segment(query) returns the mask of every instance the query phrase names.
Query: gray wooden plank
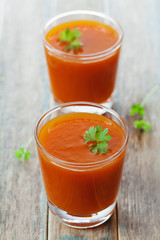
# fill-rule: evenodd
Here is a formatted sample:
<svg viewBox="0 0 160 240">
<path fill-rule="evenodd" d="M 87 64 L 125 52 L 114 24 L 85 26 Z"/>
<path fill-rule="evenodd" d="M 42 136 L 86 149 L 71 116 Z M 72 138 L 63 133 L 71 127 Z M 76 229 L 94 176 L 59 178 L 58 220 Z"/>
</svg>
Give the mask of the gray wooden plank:
<svg viewBox="0 0 160 240">
<path fill-rule="evenodd" d="M 0 41 L 1 50 L 0 55 L 2 77 L 0 83 L 0 115 L 1 119 L 0 130 L 0 179 L 1 177 L 0 186 L 0 239 L 4 240 L 19 239 L 23 239 L 27 240 L 34 239 L 45 239 L 46 201 L 41 179 L 38 158 L 35 149 L 35 144 L 33 143 L 30 149 L 32 154 L 30 161 L 25 163 L 14 158 L 13 152 L 19 145 L 23 146 L 33 134 L 34 127 L 36 122 L 44 110 L 45 102 L 43 75 L 45 71 L 43 65 L 44 58 L 42 54 L 43 51 L 40 36 L 40 28 L 45 16 L 43 16 L 43 3 L 37 0 L 31 1 L 23 1 L 17 0 L 11 1 L 7 0 L 3 10 L 2 32 L 0 28 L 2 35 Z"/>
<path fill-rule="evenodd" d="M 115 211 L 111 218 L 105 223 L 100 226 L 96 227 L 97 228 L 88 229 L 82 230 L 84 229 L 76 229 L 68 227 L 58 222 L 58 221 L 53 214 L 49 211 L 49 218 L 48 225 L 49 223 L 48 230 L 49 228 L 48 235 L 48 239 L 51 240 L 117 240 L 117 222 L 116 209 Z"/>
<path fill-rule="evenodd" d="M 56 0 L 54 3 L 54 10 L 56 7 L 56 12 L 57 14 L 62 12 L 76 10 L 86 10 L 101 11 L 99 12 L 103 11 L 103 0 L 80 0 L 82 1 L 76 0 L 71 0 L 66 2 L 65 0 Z"/>
<path fill-rule="evenodd" d="M 0 5 L 0 40 L 2 36 L 2 32 L 4 17 L 4 13 L 5 1 L 3 0 L 1 0 Z"/>
<path fill-rule="evenodd" d="M 148 91 L 155 85 L 160 83 L 160 51 L 159 47 L 160 35 L 160 18 L 159 14 L 160 8 L 160 2 L 157 0 L 140 1 L 136 2 L 132 0 L 128 1 L 119 1 L 113 0 L 110 8 L 112 15 L 116 17 L 121 23 L 125 34 L 121 57 L 117 86 L 118 98 L 118 112 L 125 118 L 130 130 L 130 137 L 128 149 L 118 201 L 118 220 L 119 224 L 118 235 L 120 240 L 137 240 L 142 239 L 149 240 L 151 239 L 156 240 L 160 239 L 160 232 L 159 228 L 160 222 L 160 192 L 159 188 L 160 180 L 160 165 L 159 161 L 160 157 L 160 153 L 159 142 L 160 138 L 159 123 L 160 114 L 159 109 L 160 95 L 158 90 L 146 105 L 147 115 L 147 119 L 151 122 L 153 127 L 151 131 L 147 133 L 139 132 L 133 128 L 133 117 L 130 117 L 128 113 L 130 108 L 133 103 L 140 102 Z"/>
</svg>

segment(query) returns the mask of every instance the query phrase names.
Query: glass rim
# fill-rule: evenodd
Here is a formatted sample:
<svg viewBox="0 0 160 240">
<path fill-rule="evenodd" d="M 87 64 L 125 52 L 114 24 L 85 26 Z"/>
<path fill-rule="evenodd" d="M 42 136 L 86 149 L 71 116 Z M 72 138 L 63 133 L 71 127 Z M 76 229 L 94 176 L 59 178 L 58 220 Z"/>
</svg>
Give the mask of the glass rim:
<svg viewBox="0 0 160 240">
<path fill-rule="evenodd" d="M 56 164 L 55 161 L 59 162 L 57 163 L 60 164 L 64 164 L 70 167 L 82 167 L 93 166 L 98 165 L 103 163 L 112 161 L 121 154 L 127 145 L 129 136 L 129 130 L 127 126 L 124 121 L 118 113 L 111 109 L 107 107 L 102 105 L 89 102 L 86 102 L 83 101 L 79 102 L 71 102 L 57 105 L 46 112 L 41 116 L 37 123 L 34 131 L 34 135 L 36 142 L 38 146 L 47 157 L 49 157 L 49 159 L 51 162 Z M 79 106 L 77 105 L 86 106 L 90 106 L 100 108 L 110 113 L 119 119 L 125 128 L 125 133 L 124 131 L 125 136 L 125 140 L 123 145 L 116 153 L 109 157 L 103 160 L 95 162 L 80 163 L 70 162 L 60 159 L 52 155 L 45 150 L 40 143 L 38 137 L 38 129 L 39 125 L 44 118 L 51 114 L 51 113 L 68 106 Z"/>
<path fill-rule="evenodd" d="M 53 17 L 48 19 L 42 26 L 41 30 L 41 34 L 42 40 L 46 48 L 50 50 L 53 53 L 58 55 L 62 55 L 63 53 L 63 56 L 72 58 L 76 59 L 78 56 L 78 59 L 84 60 L 85 59 L 94 59 L 110 55 L 111 54 L 117 50 L 121 45 L 123 38 L 123 31 L 119 23 L 113 18 L 103 13 L 98 12 L 94 11 L 84 10 L 75 10 L 73 11 L 69 11 L 56 15 Z M 46 35 L 44 34 L 45 30 L 49 25 L 55 21 L 67 16 L 74 15 L 79 15 L 85 14 L 88 15 L 92 16 L 91 15 L 103 18 L 108 20 L 118 27 L 119 31 L 118 33 L 119 37 L 117 41 L 114 45 L 107 49 L 106 50 L 95 53 L 87 54 L 75 55 L 74 53 L 66 52 L 59 50 L 54 47 L 49 43 L 48 42 L 45 37 Z"/>
</svg>

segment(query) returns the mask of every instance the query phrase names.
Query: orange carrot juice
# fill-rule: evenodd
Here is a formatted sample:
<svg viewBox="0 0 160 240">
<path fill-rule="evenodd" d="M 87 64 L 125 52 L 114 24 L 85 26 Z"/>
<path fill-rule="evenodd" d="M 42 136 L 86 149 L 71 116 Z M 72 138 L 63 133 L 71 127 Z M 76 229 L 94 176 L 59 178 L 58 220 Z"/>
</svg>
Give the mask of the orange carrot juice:
<svg viewBox="0 0 160 240">
<path fill-rule="evenodd" d="M 83 13 L 84 21 L 74 13 L 74 19 L 79 19 L 72 21 L 66 20 L 69 19 L 70 15 L 57 25 L 58 20 L 64 17 L 56 18 L 57 22 L 53 27 L 54 17 L 50 27 L 46 28 L 49 30 L 44 31 L 44 44 L 47 63 L 50 80 L 51 89 L 57 102 L 61 102 L 86 101 L 100 103 L 104 103 L 111 98 L 115 87 L 116 76 L 120 49 L 122 38 L 122 34 L 117 27 L 116 23 L 114 22 L 105 21 L 103 14 L 100 14 L 101 18 L 99 17 L 97 21 L 93 20 L 86 20 L 91 19 L 90 15 L 84 15 Z M 59 37 L 62 31 L 65 31 L 67 28 L 71 30 L 76 29 L 82 34 L 77 39 L 81 41 L 82 45 L 77 51 L 73 49 L 65 51 L 66 43 L 59 41 Z M 92 15 L 92 19 L 97 19 L 97 16 Z"/>
<path fill-rule="evenodd" d="M 80 112 L 68 113 L 54 118 L 45 123 L 40 130 L 37 137 L 41 147 L 38 147 L 39 156 L 44 183 L 49 204 L 68 213 L 75 215 L 91 215 L 113 206 L 112 212 L 113 211 L 115 204 L 120 182 L 126 149 L 124 146 L 126 141 L 126 134 L 118 124 L 110 118 L 92 113 Z M 108 144 L 108 152 L 104 154 L 92 153 L 89 147 L 91 143 L 85 143 L 83 137 L 85 133 L 90 127 L 100 125 L 103 129 L 108 128 L 108 132 L 112 137 Z"/>
</svg>

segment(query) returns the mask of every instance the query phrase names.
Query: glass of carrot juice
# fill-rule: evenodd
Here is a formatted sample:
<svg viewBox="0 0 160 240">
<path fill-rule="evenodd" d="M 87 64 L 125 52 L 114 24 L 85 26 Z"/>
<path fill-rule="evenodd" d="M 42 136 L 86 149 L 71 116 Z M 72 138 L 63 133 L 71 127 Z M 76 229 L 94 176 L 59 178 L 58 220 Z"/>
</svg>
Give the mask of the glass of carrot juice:
<svg viewBox="0 0 160 240">
<path fill-rule="evenodd" d="M 74 11 L 61 14 L 54 17 L 45 23 L 42 29 L 42 36 L 45 52 L 49 75 L 51 88 L 54 98 L 57 103 L 62 103 L 78 101 L 86 101 L 105 104 L 106 106 L 111 107 L 113 103 L 113 94 L 115 86 L 118 63 L 119 57 L 123 36 L 122 30 L 119 24 L 111 18 L 101 13 L 82 10 L 84 11 Z"/>
<path fill-rule="evenodd" d="M 69 226 L 77 228 L 89 228 L 97 226 L 109 219 L 114 210 L 120 183 L 123 166 L 128 140 L 128 130 L 126 125 L 120 116 L 113 110 L 104 106 L 87 102 L 76 102 L 74 103 L 68 103 L 57 106 L 47 112 L 41 117 L 36 126 L 35 132 L 35 136 L 42 174 L 48 202 L 49 208 L 60 221 Z"/>
</svg>

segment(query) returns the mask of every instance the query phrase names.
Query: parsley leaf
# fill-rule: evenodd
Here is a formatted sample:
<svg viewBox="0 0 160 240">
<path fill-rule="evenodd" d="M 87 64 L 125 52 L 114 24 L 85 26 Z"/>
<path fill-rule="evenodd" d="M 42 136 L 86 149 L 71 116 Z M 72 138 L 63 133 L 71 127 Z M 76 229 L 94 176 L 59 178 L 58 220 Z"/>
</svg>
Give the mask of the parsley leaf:
<svg viewBox="0 0 160 240">
<path fill-rule="evenodd" d="M 19 146 L 19 150 L 15 151 L 14 154 L 17 159 L 19 159 L 23 156 L 24 152 L 24 148 L 20 148 Z"/>
<path fill-rule="evenodd" d="M 29 152 L 25 152 L 24 155 L 24 160 L 27 161 L 30 159 L 31 153 Z"/>
<path fill-rule="evenodd" d="M 90 144 L 89 149 L 92 149 L 92 153 L 99 153 L 97 154 L 103 153 L 104 154 L 109 151 L 107 148 L 108 144 L 108 142 L 107 144 L 104 140 L 103 142 L 97 143 L 97 145 L 91 145 Z"/>
<path fill-rule="evenodd" d="M 64 48 L 65 51 L 69 50 L 73 50 L 72 49 L 76 51 L 80 48 L 82 47 L 82 42 L 76 38 L 82 35 L 81 32 L 76 29 L 71 30 L 68 28 L 64 29 L 66 30 L 60 32 L 59 39 L 60 42 L 62 42 L 66 43 L 66 46 Z"/>
<path fill-rule="evenodd" d="M 145 111 L 143 106 L 140 105 L 142 104 L 133 104 L 130 111 L 130 115 L 133 115 L 137 114 L 141 117 L 143 117 L 145 115 L 146 111 Z"/>
<path fill-rule="evenodd" d="M 134 123 L 134 127 L 138 129 L 143 129 L 145 131 L 149 131 L 151 128 L 151 124 L 150 124 L 145 120 L 135 120 Z"/>
<path fill-rule="evenodd" d="M 97 130 L 98 129 L 94 128 L 94 125 L 92 128 L 91 126 L 87 132 L 86 130 L 86 133 L 83 137 L 85 141 L 85 143 L 88 142 L 92 141 L 96 141 L 96 136 L 95 135 Z"/>
<path fill-rule="evenodd" d="M 149 131 L 150 130 L 152 126 L 145 120 L 144 121 L 144 117 L 146 113 L 146 112 L 144 108 L 144 106 L 148 100 L 153 94 L 154 93 L 157 91 L 158 87 L 158 85 L 157 85 L 153 87 L 146 95 L 140 104 L 136 103 L 138 104 L 133 104 L 130 110 L 130 115 L 133 115 L 138 114 L 140 118 L 143 118 L 139 120 L 135 120 L 134 123 L 134 127 L 137 129 L 141 129 L 145 131 Z"/>
<path fill-rule="evenodd" d="M 27 150 L 29 146 L 32 142 L 33 140 L 33 136 L 32 139 L 31 137 L 25 147 L 26 148 L 21 147 L 20 146 L 18 150 L 14 152 L 14 154 L 17 159 L 22 159 L 20 158 L 24 157 L 24 160 L 27 161 L 30 159 L 31 153 L 28 151 Z"/>
<path fill-rule="evenodd" d="M 88 131 L 86 131 L 86 133 L 83 137 L 83 138 L 85 141 L 85 143 L 89 142 L 93 142 L 96 144 L 91 144 L 88 148 L 92 150 L 92 153 L 96 153 L 100 154 L 100 153 L 104 154 L 110 150 L 106 147 L 108 147 L 108 143 L 111 138 L 112 138 L 111 135 L 107 134 L 108 133 L 108 129 L 107 128 L 103 130 L 102 131 L 102 127 L 99 125 L 96 127 L 90 127 Z"/>
</svg>

